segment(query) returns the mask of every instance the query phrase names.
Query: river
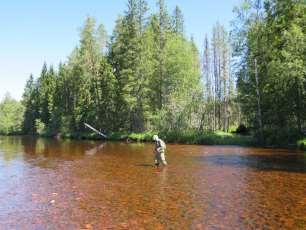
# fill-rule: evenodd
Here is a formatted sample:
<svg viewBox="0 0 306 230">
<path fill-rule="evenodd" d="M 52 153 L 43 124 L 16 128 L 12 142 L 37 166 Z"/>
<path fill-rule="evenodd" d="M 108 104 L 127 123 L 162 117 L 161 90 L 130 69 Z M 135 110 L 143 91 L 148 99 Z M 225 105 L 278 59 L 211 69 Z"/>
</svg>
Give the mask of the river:
<svg viewBox="0 0 306 230">
<path fill-rule="evenodd" d="M 306 154 L 289 150 L 223 146 L 206 146 L 167 144 L 167 153 L 168 167 L 157 169 L 153 167 L 153 144 L 130 144 L 115 142 L 38 139 L 27 137 L 0 137 L 0 229 L 203 229 L 306 229 Z"/>
</svg>

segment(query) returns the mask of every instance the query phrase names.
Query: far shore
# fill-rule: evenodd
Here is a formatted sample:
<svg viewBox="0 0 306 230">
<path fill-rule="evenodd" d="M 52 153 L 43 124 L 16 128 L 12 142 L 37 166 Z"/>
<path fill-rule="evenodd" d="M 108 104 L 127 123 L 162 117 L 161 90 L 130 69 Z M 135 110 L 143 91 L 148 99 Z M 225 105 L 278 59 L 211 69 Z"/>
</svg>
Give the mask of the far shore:
<svg viewBox="0 0 306 230">
<path fill-rule="evenodd" d="M 306 139 L 299 140 L 295 143 L 282 145 L 262 145 L 257 142 L 255 138 L 251 135 L 242 135 L 234 133 L 229 133 L 217 131 L 218 132 L 187 132 L 183 133 L 171 132 L 167 133 L 150 132 L 137 133 L 117 132 L 112 133 L 108 135 L 106 139 L 96 134 L 92 133 L 85 132 L 64 134 L 50 134 L 26 135 L 21 134 L 1 135 L 4 136 L 27 136 L 49 138 L 65 139 L 78 140 L 95 140 L 118 141 L 128 143 L 147 143 L 152 142 L 152 136 L 156 133 L 163 139 L 168 143 L 175 144 L 203 145 L 226 145 L 235 146 L 252 147 L 275 148 L 297 149 L 306 151 Z"/>
</svg>

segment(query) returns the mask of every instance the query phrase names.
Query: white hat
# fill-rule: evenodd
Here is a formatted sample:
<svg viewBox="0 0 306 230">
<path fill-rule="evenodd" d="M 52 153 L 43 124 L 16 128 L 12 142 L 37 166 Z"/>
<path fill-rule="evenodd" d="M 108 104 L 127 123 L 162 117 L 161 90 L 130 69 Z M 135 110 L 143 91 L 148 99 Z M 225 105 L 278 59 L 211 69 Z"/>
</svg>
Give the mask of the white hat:
<svg viewBox="0 0 306 230">
<path fill-rule="evenodd" d="M 158 136 L 157 135 L 153 135 L 153 140 L 156 141 L 158 140 Z"/>
</svg>

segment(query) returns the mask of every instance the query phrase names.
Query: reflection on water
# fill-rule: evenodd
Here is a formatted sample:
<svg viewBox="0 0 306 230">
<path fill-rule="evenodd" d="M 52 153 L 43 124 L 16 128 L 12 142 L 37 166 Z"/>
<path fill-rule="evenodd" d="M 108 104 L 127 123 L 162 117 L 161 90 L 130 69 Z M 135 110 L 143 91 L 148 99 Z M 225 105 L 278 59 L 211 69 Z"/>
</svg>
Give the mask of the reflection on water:
<svg viewBox="0 0 306 230">
<path fill-rule="evenodd" d="M 81 229 L 192 229 L 306 229 L 306 158 L 305 154 L 284 150 L 259 149 L 251 148 L 180 145 L 168 145 L 167 156 L 169 167 L 156 169 L 153 166 L 153 145 L 147 144 L 108 143 L 102 142 L 36 139 L 28 137 L 0 137 L 0 229 Z"/>
<path fill-rule="evenodd" d="M 22 139 L 21 138 L 11 137 L 1 137 L 0 140 L 0 157 L 2 160 L 7 162 L 15 159 L 22 155 L 23 149 L 23 147 L 21 143 Z"/>
<path fill-rule="evenodd" d="M 229 153 L 224 155 L 205 156 L 201 156 L 197 158 L 199 161 L 203 161 L 212 163 L 220 166 L 227 165 L 234 167 L 240 167 L 253 168 L 259 170 L 271 170 L 282 171 L 295 172 L 306 173 L 306 157 L 302 154 L 281 154 L 277 153 L 261 155 L 251 154 L 253 155 L 238 155 Z"/>
</svg>

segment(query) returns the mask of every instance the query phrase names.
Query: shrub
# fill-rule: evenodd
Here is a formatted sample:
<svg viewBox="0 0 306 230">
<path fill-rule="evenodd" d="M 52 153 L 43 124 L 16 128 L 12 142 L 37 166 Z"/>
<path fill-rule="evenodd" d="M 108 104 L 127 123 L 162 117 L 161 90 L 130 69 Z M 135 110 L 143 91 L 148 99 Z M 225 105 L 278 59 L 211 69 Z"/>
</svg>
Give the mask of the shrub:
<svg viewBox="0 0 306 230">
<path fill-rule="evenodd" d="M 247 127 L 243 124 L 241 124 L 237 127 L 236 132 L 237 134 L 246 135 L 250 132 L 249 131 Z"/>
<path fill-rule="evenodd" d="M 300 139 L 297 143 L 297 147 L 298 145 L 299 149 L 306 151 L 306 138 L 301 140 Z"/>
<path fill-rule="evenodd" d="M 40 119 L 36 119 L 35 122 L 35 126 L 37 133 L 37 134 L 42 135 L 44 135 L 46 133 L 46 129 L 45 125 Z"/>
</svg>

